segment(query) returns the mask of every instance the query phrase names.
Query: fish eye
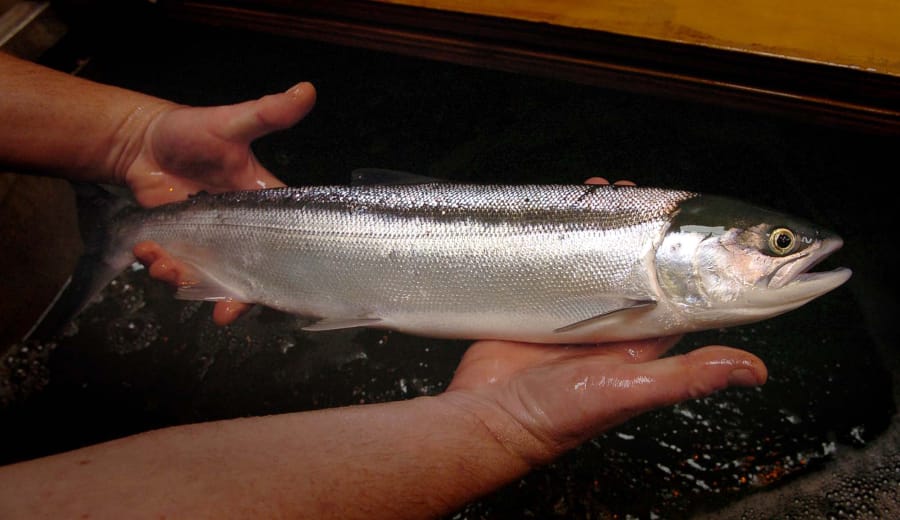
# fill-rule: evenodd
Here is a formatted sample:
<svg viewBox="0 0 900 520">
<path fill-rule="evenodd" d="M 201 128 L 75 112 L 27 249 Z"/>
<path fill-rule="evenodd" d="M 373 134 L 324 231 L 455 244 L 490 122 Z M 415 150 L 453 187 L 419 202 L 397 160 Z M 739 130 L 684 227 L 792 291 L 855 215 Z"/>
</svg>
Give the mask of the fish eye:
<svg viewBox="0 0 900 520">
<path fill-rule="evenodd" d="M 786 228 L 777 228 L 770 233 L 769 238 L 769 247 L 772 252 L 779 255 L 785 255 L 791 252 L 794 248 L 796 241 L 794 233 L 790 230 Z"/>
</svg>

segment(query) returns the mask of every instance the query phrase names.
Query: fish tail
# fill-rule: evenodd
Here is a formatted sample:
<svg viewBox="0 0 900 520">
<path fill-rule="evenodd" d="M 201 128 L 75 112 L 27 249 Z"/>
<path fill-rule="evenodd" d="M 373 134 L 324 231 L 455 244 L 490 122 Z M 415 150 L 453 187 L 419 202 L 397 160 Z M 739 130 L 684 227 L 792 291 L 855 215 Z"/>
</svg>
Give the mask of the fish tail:
<svg viewBox="0 0 900 520">
<path fill-rule="evenodd" d="M 134 260 L 132 253 L 120 238 L 122 215 L 138 205 L 129 197 L 112 193 L 115 188 L 83 183 L 72 183 L 76 196 L 79 228 L 84 249 L 72 273 L 34 325 L 24 336 L 23 340 L 45 340 L 60 335 L 68 323 L 77 316 L 98 296 L 102 289 Z"/>
</svg>

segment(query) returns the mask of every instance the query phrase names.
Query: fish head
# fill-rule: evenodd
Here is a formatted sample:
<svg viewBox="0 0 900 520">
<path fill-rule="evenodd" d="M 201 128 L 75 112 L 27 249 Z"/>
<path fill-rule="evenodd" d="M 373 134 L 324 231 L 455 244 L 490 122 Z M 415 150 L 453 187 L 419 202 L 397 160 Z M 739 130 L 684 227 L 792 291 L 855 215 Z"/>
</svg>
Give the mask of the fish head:
<svg viewBox="0 0 900 520">
<path fill-rule="evenodd" d="M 737 325 L 766 319 L 796 308 L 840 286 L 849 279 L 852 272 L 844 267 L 825 272 L 812 272 L 811 269 L 844 245 L 842 239 L 837 235 L 800 218 L 728 198 L 700 195 L 681 203 L 655 253 L 657 279 L 662 296 L 678 310 L 679 315 L 703 328 Z"/>
</svg>

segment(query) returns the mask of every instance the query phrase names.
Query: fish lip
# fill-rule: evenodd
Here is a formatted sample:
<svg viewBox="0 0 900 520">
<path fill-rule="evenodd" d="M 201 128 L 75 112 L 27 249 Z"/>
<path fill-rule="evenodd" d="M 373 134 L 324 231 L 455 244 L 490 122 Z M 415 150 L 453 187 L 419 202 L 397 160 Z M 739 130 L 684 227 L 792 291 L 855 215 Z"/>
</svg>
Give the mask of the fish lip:
<svg viewBox="0 0 900 520">
<path fill-rule="evenodd" d="M 814 267 L 843 245 L 843 241 L 837 237 L 830 237 L 823 240 L 820 247 L 787 263 L 770 276 L 767 285 L 763 285 L 759 290 L 752 291 L 748 300 L 757 305 L 776 305 L 788 307 L 795 307 L 801 305 L 835 289 L 845 283 L 853 273 L 849 268 L 839 267 L 830 271 L 816 272 L 808 272 Z"/>
<path fill-rule="evenodd" d="M 768 277 L 767 284 L 768 289 L 778 290 L 795 283 L 808 283 L 820 279 L 822 273 L 810 273 L 809 271 L 843 246 L 843 241 L 838 237 L 830 237 L 822 240 L 816 249 L 809 251 L 805 254 L 787 262 Z"/>
<path fill-rule="evenodd" d="M 853 271 L 844 267 L 840 267 L 833 270 L 824 272 L 806 273 L 799 275 L 791 282 L 777 289 L 765 289 L 751 291 L 747 296 L 746 303 L 758 307 L 779 308 L 783 310 L 787 310 L 798 307 L 818 297 L 835 289 L 843 284 L 851 277 Z"/>
</svg>

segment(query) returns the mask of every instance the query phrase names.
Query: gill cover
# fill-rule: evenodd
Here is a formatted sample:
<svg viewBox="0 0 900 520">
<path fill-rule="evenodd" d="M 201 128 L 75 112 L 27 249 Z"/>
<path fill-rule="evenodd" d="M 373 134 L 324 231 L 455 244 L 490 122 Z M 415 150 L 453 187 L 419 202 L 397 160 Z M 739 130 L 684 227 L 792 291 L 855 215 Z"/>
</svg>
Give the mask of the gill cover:
<svg viewBox="0 0 900 520">
<path fill-rule="evenodd" d="M 681 203 L 656 253 L 657 273 L 660 290 L 686 313 L 718 313 L 720 318 L 727 313 L 743 313 L 755 319 L 785 312 L 839 286 L 849 277 L 849 270 L 841 269 L 828 273 L 807 274 L 808 270 L 842 245 L 841 238 L 802 219 L 779 212 L 724 197 L 701 195 Z"/>
</svg>

